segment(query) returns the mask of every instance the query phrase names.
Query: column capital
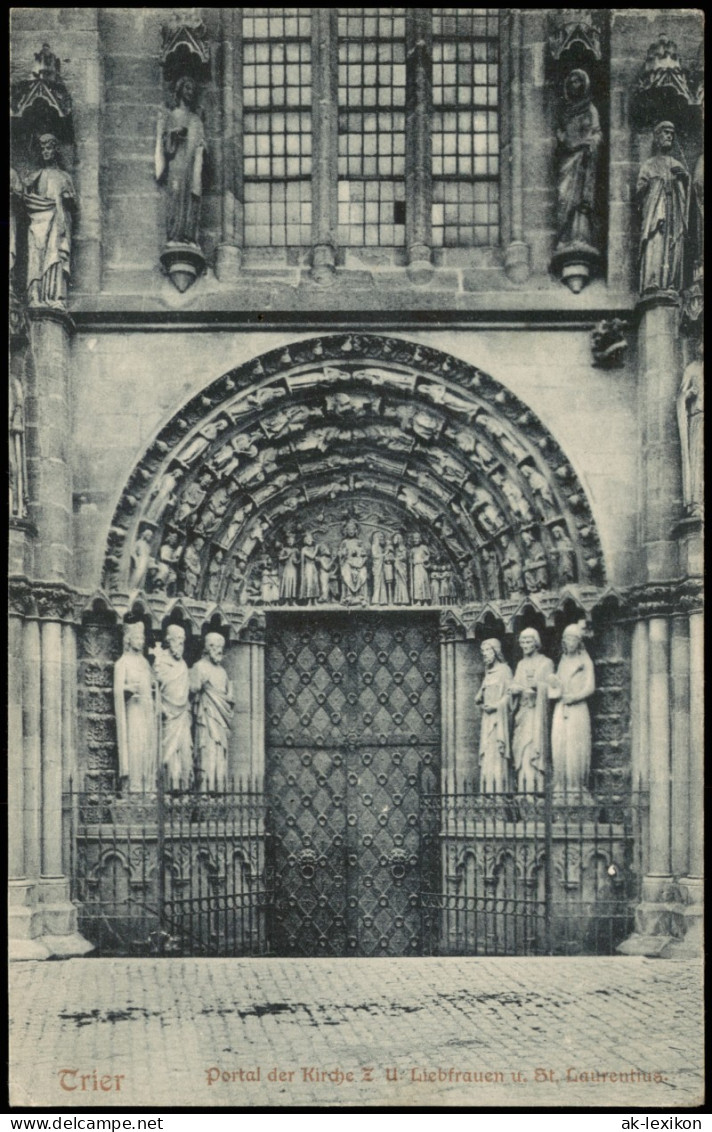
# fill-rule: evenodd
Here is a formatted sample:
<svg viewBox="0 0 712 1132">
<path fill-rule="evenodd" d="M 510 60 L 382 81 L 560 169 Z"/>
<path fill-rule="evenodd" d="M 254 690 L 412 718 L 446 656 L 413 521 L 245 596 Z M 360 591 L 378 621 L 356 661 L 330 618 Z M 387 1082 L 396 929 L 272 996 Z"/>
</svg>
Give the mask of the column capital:
<svg viewBox="0 0 712 1132">
<path fill-rule="evenodd" d="M 632 616 L 638 619 L 647 619 L 655 617 L 667 617 L 675 614 L 695 612 L 702 609 L 703 582 L 701 578 L 694 577 L 679 581 L 648 582 L 632 588 L 628 591 L 627 600 Z"/>
</svg>

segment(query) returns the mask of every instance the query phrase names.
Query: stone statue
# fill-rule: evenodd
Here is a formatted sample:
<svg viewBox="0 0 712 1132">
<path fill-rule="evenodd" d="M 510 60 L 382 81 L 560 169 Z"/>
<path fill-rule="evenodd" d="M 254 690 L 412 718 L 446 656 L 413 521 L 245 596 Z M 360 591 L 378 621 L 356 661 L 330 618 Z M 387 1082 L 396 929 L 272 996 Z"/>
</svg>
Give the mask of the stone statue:
<svg viewBox="0 0 712 1132">
<path fill-rule="evenodd" d="M 152 561 L 151 543 L 152 531 L 151 527 L 142 526 L 139 530 L 131 555 L 131 570 L 129 578 L 129 590 L 133 591 L 142 587 Z"/>
<path fill-rule="evenodd" d="M 482 714 L 479 747 L 480 793 L 505 792 L 511 788 L 510 775 L 511 754 L 509 736 L 508 690 L 512 680 L 511 670 L 504 660 L 499 640 L 492 638 L 482 642 L 481 651 L 485 664 L 484 678 L 474 701 L 482 707 Z"/>
<path fill-rule="evenodd" d="M 367 600 L 367 554 L 362 541 L 359 536 L 359 528 L 355 520 L 348 520 L 344 528 L 344 535 L 339 548 L 339 555 L 341 582 L 341 600 L 346 604 L 365 604 Z"/>
<path fill-rule="evenodd" d="M 395 553 L 393 539 L 387 537 L 383 551 L 383 581 L 385 589 L 385 604 L 389 605 L 394 603 L 395 562 Z"/>
<path fill-rule="evenodd" d="M 371 542 L 372 595 L 371 600 L 373 605 L 387 605 L 389 600 L 385 574 L 385 556 L 386 552 L 385 539 L 382 532 L 376 531 L 373 535 Z"/>
<path fill-rule="evenodd" d="M 27 462 L 25 438 L 25 399 L 23 383 L 18 373 L 10 368 L 8 380 L 9 404 L 9 464 L 10 514 L 18 518 L 25 518 L 27 514 L 28 481 L 27 474 Z"/>
<path fill-rule="evenodd" d="M 403 536 L 398 532 L 393 539 L 394 565 L 394 580 L 393 603 L 397 605 L 407 605 L 410 601 L 410 595 L 408 561 L 408 555 Z"/>
<path fill-rule="evenodd" d="M 494 502 L 492 495 L 484 489 L 478 487 L 474 493 L 474 508 L 478 522 L 486 533 L 493 534 L 500 530 L 504 525 L 504 518 Z"/>
<path fill-rule="evenodd" d="M 551 529 L 551 533 L 554 540 L 554 550 L 558 563 L 558 585 L 565 585 L 576 581 L 576 555 L 574 546 L 562 524 L 556 524 Z"/>
<path fill-rule="evenodd" d="M 185 524 L 188 519 L 192 520 L 204 501 L 212 481 L 212 475 L 206 470 L 199 474 L 197 480 L 189 484 L 184 491 L 172 521 L 177 525 Z"/>
<path fill-rule="evenodd" d="M 322 542 L 318 545 L 316 559 L 319 578 L 319 600 L 323 603 L 328 603 L 331 599 L 331 586 L 334 569 L 334 559 L 331 551 L 327 544 Z"/>
<path fill-rule="evenodd" d="M 189 441 L 184 449 L 180 451 L 176 458 L 181 464 L 187 467 L 196 461 L 199 456 L 203 454 L 208 447 L 228 426 L 228 421 L 224 418 L 220 418 L 203 426 L 195 436 Z"/>
<path fill-rule="evenodd" d="M 549 697 L 556 700 L 552 724 L 552 778 L 554 790 L 587 793 L 591 759 L 591 720 L 587 701 L 595 690 L 595 676 L 593 663 L 583 644 L 583 633 L 578 625 L 572 624 L 564 630 L 562 638 L 563 654 L 549 691 Z"/>
<path fill-rule="evenodd" d="M 301 552 L 301 563 L 300 598 L 312 605 L 318 598 L 320 594 L 318 568 L 316 561 L 317 550 L 312 533 L 307 531 L 304 537 L 304 542 Z"/>
<path fill-rule="evenodd" d="M 181 555 L 182 548 L 179 544 L 178 532 L 170 531 L 166 534 L 165 539 L 159 550 L 157 558 L 153 562 L 150 569 L 151 590 L 164 592 L 171 597 L 175 592 L 177 584 L 177 565 Z"/>
<path fill-rule="evenodd" d="M 554 673 L 554 663 L 540 652 L 541 644 L 539 633 L 534 628 L 527 628 L 519 634 L 519 643 L 524 656 L 517 666 L 509 692 L 513 710 L 512 757 L 518 792 L 543 791 L 544 785 L 546 746 L 548 739 L 548 718 L 550 681 Z"/>
<path fill-rule="evenodd" d="M 527 593 L 534 594 L 546 589 L 548 584 L 548 569 L 546 557 L 542 544 L 530 529 L 523 529 L 521 533 L 521 538 L 524 545 L 524 557 L 523 572 L 524 582 Z"/>
<path fill-rule="evenodd" d="M 513 514 L 519 519 L 527 523 L 533 518 L 530 505 L 517 485 L 502 471 L 493 471 L 490 478 L 500 489 L 506 499 Z"/>
<path fill-rule="evenodd" d="M 168 505 L 173 502 L 175 491 L 179 483 L 179 478 L 173 469 L 169 469 L 161 478 L 151 494 L 144 517 L 147 522 L 159 524 Z"/>
<path fill-rule="evenodd" d="M 207 577 L 206 595 L 208 599 L 213 602 L 218 602 L 222 583 L 224 566 L 225 552 L 222 548 L 217 548 L 208 566 Z"/>
<path fill-rule="evenodd" d="M 246 583 L 245 560 L 239 555 L 234 558 L 230 573 L 230 585 L 229 590 L 231 599 L 234 604 L 239 605 L 244 601 Z"/>
<path fill-rule="evenodd" d="M 196 762 L 201 785 L 214 789 L 226 783 L 228 739 L 234 704 L 234 696 L 232 684 L 222 664 L 225 642 L 221 633 L 209 632 L 205 638 L 203 655 L 190 670 L 190 687 L 193 698 L 193 714 L 195 725 Z"/>
<path fill-rule="evenodd" d="M 193 755 L 189 696 L 190 690 L 189 670 L 184 659 L 185 631 L 180 625 L 172 624 L 167 627 L 165 638 L 166 649 L 158 645 L 155 651 L 154 671 L 160 691 L 162 724 L 161 747 L 161 764 L 167 775 L 169 786 L 173 789 L 190 787 L 193 775 Z"/>
<path fill-rule="evenodd" d="M 124 626 L 124 652 L 114 666 L 114 700 L 117 734 L 119 779 L 121 788 L 133 793 L 154 790 L 156 786 L 157 764 L 157 731 L 153 692 L 155 680 L 149 663 L 144 655 L 145 641 L 145 627 L 142 621 Z"/>
<path fill-rule="evenodd" d="M 540 512 L 539 517 L 545 520 L 555 517 L 560 511 L 550 487 L 545 477 L 532 464 L 523 463 L 520 468 L 522 474 L 527 481 L 530 488 L 535 497 Z"/>
<path fill-rule="evenodd" d="M 559 145 L 559 158 L 557 188 L 557 250 L 578 245 L 593 246 L 592 217 L 595 211 L 599 156 L 603 141 L 598 112 L 590 97 L 590 79 L 585 70 L 575 69 L 567 76 L 564 86 L 563 122 L 556 135 Z"/>
<path fill-rule="evenodd" d="M 507 597 L 513 597 L 524 593 L 522 559 L 514 538 L 505 536 L 502 541 L 502 573 Z"/>
<path fill-rule="evenodd" d="M 493 548 L 483 547 L 480 552 L 480 559 L 484 588 L 484 596 L 488 599 L 499 599 L 501 595 L 500 570 L 498 559 L 496 552 Z"/>
<path fill-rule="evenodd" d="M 197 112 L 198 86 L 191 77 L 182 77 L 175 85 L 175 108 L 166 116 L 164 111 L 159 115 L 156 141 L 155 174 L 157 182 L 166 182 L 168 197 L 166 224 L 166 238 L 169 243 L 198 245 L 204 165 L 207 153 L 203 121 Z"/>
<path fill-rule="evenodd" d="M 42 168 L 26 181 L 24 203 L 29 220 L 28 245 L 27 293 L 29 306 L 48 306 L 64 310 L 70 273 L 73 212 L 76 205 L 76 195 L 71 176 L 60 167 L 59 141 L 52 133 L 40 135 L 39 146 Z"/>
<path fill-rule="evenodd" d="M 671 122 L 662 121 L 655 126 L 653 137 L 653 156 L 644 161 L 639 171 L 636 192 L 641 214 L 639 281 L 640 294 L 659 289 L 680 291 L 683 281 L 683 252 L 687 225 L 689 175 L 686 166 L 671 154 L 675 138 L 675 127 Z"/>
<path fill-rule="evenodd" d="M 201 555 L 204 547 L 205 541 L 202 536 L 198 535 L 186 545 L 183 556 L 182 569 L 182 592 L 189 596 L 194 595 L 199 584 L 202 571 Z"/>
<path fill-rule="evenodd" d="M 432 598 L 430 580 L 430 565 L 431 557 L 429 549 L 421 537 L 417 537 L 411 550 L 412 584 L 412 595 L 414 604 L 422 605 L 429 604 Z"/>
<path fill-rule="evenodd" d="M 273 605 L 279 600 L 279 576 L 278 571 L 272 559 L 267 556 L 263 559 L 261 574 L 261 597 L 264 604 Z"/>
<path fill-rule="evenodd" d="M 296 545 L 296 537 L 291 531 L 286 537 L 286 545 L 280 548 L 278 556 L 281 565 L 280 598 L 283 602 L 295 601 L 298 595 L 298 568 L 300 561 L 300 552 Z"/>
<path fill-rule="evenodd" d="M 687 514 L 698 516 L 702 514 L 704 481 L 703 468 L 704 438 L 704 397 L 703 346 L 701 341 L 698 350 L 699 356 L 686 366 L 677 399 L 677 413 L 681 447 L 683 503 Z"/>
</svg>

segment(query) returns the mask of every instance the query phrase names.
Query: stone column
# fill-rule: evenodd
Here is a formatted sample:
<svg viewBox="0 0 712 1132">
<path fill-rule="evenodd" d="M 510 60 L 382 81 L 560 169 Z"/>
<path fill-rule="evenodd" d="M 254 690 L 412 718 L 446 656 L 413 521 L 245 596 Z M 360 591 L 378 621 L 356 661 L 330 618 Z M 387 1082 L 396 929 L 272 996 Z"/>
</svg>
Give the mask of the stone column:
<svg viewBox="0 0 712 1132">
<path fill-rule="evenodd" d="M 671 623 L 670 661 L 671 695 L 671 871 L 676 876 L 684 876 L 688 874 L 690 803 L 690 681 L 689 676 L 690 658 L 687 617 L 683 616 L 674 616 Z"/>
<path fill-rule="evenodd" d="M 265 761 L 265 650 L 264 641 L 249 643 L 249 656 L 251 716 L 251 737 L 250 777 L 257 790 L 264 791 Z"/>
<path fill-rule="evenodd" d="M 633 789 L 636 793 L 646 787 L 648 776 L 648 636 L 648 627 L 646 621 L 641 620 L 636 623 L 633 630 L 631 668 L 631 777 Z"/>
<path fill-rule="evenodd" d="M 406 204 L 406 241 L 409 279 L 416 284 L 427 283 L 433 274 L 432 257 L 432 152 L 431 129 L 432 103 L 432 9 L 416 7 L 406 9 L 406 151 L 405 174 Z"/>
<path fill-rule="evenodd" d="M 669 669 L 670 647 L 668 618 L 656 617 L 649 621 L 649 677 L 648 681 L 649 755 L 650 827 L 649 871 L 644 881 L 644 893 L 649 899 L 656 900 L 663 886 L 669 882 L 671 877 L 670 776 L 670 734 Z"/>
<path fill-rule="evenodd" d="M 312 30 L 312 274 L 317 282 L 329 283 L 336 265 L 338 215 L 337 194 L 338 122 L 338 30 L 336 9 L 315 8 L 311 10 Z"/>
<path fill-rule="evenodd" d="M 220 12 L 221 22 L 221 68 L 222 172 L 221 237 L 217 249 L 216 273 L 221 283 L 234 283 L 238 280 L 244 235 L 242 123 L 243 119 L 242 44 L 242 8 L 221 8 Z"/>
<path fill-rule="evenodd" d="M 522 84 L 522 26 L 521 13 L 513 8 L 507 14 L 509 21 L 508 43 L 503 47 L 507 52 L 509 83 L 503 89 L 503 100 L 508 98 L 508 112 L 509 136 L 508 140 L 509 172 L 508 180 L 509 194 L 509 240 L 505 252 L 505 272 L 511 280 L 518 283 L 526 282 L 530 273 L 530 249 L 524 238 L 523 197 L 523 162 L 522 157 L 523 141 Z"/>
<path fill-rule="evenodd" d="M 679 950 L 698 957 L 703 954 L 702 928 L 704 909 L 704 885 L 703 881 L 704 861 L 704 808 L 703 785 L 705 779 L 703 714 L 704 710 L 704 678 L 703 665 L 704 627 L 702 611 L 695 609 L 689 616 L 689 802 L 689 822 L 688 873 L 683 879 L 682 884 L 688 904 L 684 911 L 686 933 L 683 947 Z"/>
<path fill-rule="evenodd" d="M 449 640 L 441 641 L 441 780 L 443 792 L 454 792 L 457 774 L 455 738 L 456 734 L 456 714 L 455 699 L 456 695 L 455 672 L 455 642 Z"/>
<path fill-rule="evenodd" d="M 31 380 L 28 401 L 28 474 L 30 486 L 29 514 L 37 533 L 34 567 L 37 580 L 31 583 L 40 619 L 39 634 L 28 626 L 25 643 L 29 651 L 24 659 L 23 686 L 39 693 L 40 721 L 29 704 L 26 720 L 29 742 L 25 757 L 29 773 L 28 788 L 32 794 L 35 788 L 37 725 L 39 721 L 41 807 L 39 811 L 39 895 L 43 921 L 42 943 L 52 955 L 83 955 L 91 946 L 77 934 L 77 911 L 71 901 L 63 861 L 63 764 L 69 756 L 68 746 L 74 745 L 75 705 L 67 686 L 73 680 L 76 687 L 76 665 L 67 654 L 66 622 L 73 618 L 72 564 L 72 487 L 68 451 L 71 435 L 71 394 L 69 386 L 71 320 L 62 311 L 40 308 L 30 311 Z M 38 853 L 26 841 L 25 856 Z"/>
</svg>

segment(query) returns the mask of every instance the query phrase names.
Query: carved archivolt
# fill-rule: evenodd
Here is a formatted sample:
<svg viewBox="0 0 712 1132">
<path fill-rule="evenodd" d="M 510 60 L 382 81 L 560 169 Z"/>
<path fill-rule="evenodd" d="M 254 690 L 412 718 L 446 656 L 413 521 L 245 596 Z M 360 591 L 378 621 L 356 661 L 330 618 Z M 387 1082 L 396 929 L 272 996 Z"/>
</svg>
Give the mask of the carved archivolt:
<svg viewBox="0 0 712 1132">
<path fill-rule="evenodd" d="M 600 586 L 605 578 L 600 546 L 586 496 L 563 452 L 526 406 L 488 375 L 450 356 L 405 340 L 352 334 L 312 340 L 276 350 L 221 377 L 196 396 L 162 430 L 134 470 L 114 514 L 106 548 L 104 586 L 111 595 L 180 595 L 226 608 L 292 600 L 342 602 L 346 593 L 338 575 L 332 588 L 279 587 L 290 547 L 298 570 L 303 546 L 319 546 L 321 559 L 338 561 L 347 540 L 360 540 L 369 577 L 369 555 L 400 540 L 427 565 L 431 587 L 411 588 L 410 600 L 443 605 L 523 600 L 526 595 Z M 385 604 L 365 582 L 359 603 Z"/>
</svg>

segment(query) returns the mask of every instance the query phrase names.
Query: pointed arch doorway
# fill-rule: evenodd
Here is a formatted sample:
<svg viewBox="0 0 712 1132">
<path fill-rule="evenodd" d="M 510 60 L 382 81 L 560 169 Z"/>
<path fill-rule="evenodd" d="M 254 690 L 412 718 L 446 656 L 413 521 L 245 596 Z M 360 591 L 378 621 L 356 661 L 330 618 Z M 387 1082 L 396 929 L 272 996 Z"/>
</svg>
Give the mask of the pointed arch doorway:
<svg viewBox="0 0 712 1132">
<path fill-rule="evenodd" d="M 398 956 L 423 954 L 420 893 L 431 884 L 438 867 L 435 842 L 424 837 L 420 798 L 437 790 L 440 778 L 440 650 L 437 614 L 415 610 L 380 612 L 311 611 L 268 614 L 266 642 L 266 789 L 270 804 L 271 859 L 274 881 L 272 945 L 277 954 L 295 956 Z"/>
</svg>

